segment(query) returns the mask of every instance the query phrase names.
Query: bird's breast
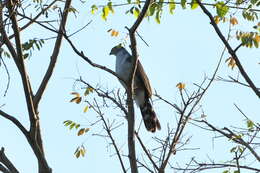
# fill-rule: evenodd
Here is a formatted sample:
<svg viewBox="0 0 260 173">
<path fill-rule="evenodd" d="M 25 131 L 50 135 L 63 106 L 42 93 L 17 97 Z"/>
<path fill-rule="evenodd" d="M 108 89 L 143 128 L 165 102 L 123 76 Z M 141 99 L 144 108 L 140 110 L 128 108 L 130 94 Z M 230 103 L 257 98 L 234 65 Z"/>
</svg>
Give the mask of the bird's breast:
<svg viewBox="0 0 260 173">
<path fill-rule="evenodd" d="M 128 62 L 126 58 L 121 58 L 123 57 L 118 58 L 117 56 L 116 65 L 116 73 L 123 79 L 127 81 L 130 77 L 130 73 L 132 65 L 130 62 Z"/>
</svg>

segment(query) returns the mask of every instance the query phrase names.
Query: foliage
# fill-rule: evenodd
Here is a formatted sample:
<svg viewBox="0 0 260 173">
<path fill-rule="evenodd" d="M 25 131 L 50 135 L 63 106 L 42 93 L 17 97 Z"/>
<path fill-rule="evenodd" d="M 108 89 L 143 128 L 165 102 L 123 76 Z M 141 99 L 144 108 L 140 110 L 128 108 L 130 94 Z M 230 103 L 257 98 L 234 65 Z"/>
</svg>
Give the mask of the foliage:
<svg viewBox="0 0 260 173">
<path fill-rule="evenodd" d="M 28 41 L 22 44 L 22 48 L 25 53 L 24 54 L 24 59 L 25 59 L 32 55 L 32 51 L 36 48 L 39 50 L 41 49 L 44 43 L 44 40 L 42 39 L 29 39 Z"/>
</svg>

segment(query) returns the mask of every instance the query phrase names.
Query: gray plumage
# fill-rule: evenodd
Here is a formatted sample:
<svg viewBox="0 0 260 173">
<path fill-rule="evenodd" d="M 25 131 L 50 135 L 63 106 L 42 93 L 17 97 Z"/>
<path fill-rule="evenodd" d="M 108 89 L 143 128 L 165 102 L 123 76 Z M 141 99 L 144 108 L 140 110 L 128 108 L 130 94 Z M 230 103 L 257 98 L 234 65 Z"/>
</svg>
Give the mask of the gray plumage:
<svg viewBox="0 0 260 173">
<path fill-rule="evenodd" d="M 149 80 L 140 62 L 140 61 L 137 62 L 137 66 L 136 73 L 134 79 L 134 99 L 136 103 L 140 108 L 141 112 L 144 122 L 145 126 L 148 131 L 155 132 L 157 128 L 159 131 L 161 128 L 159 121 L 157 118 L 152 106 L 150 99 L 152 95 L 152 90 L 150 85 Z M 120 45 L 116 46 L 111 49 L 110 55 L 115 55 L 116 57 L 116 72 L 120 77 L 126 81 L 130 80 L 130 73 L 134 63 L 133 60 L 132 56 L 128 53 L 126 49 Z M 121 81 L 119 82 L 126 88 L 125 84 Z"/>
</svg>

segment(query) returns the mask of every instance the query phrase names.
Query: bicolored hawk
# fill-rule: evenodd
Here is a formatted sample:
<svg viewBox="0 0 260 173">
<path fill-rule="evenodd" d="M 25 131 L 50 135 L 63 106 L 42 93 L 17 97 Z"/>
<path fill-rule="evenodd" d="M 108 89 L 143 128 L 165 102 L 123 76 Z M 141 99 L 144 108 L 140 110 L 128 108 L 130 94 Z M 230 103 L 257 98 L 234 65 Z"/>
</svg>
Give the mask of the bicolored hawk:
<svg viewBox="0 0 260 173">
<path fill-rule="evenodd" d="M 152 95 L 152 91 L 149 80 L 139 60 L 138 59 L 136 72 L 134 78 L 134 97 L 133 97 L 136 103 L 139 107 L 142 115 L 145 126 L 148 131 L 154 132 L 158 129 L 159 131 L 161 128 L 160 123 L 153 109 L 150 99 Z M 110 55 L 115 55 L 116 57 L 116 72 L 123 80 L 128 81 L 130 77 L 131 70 L 134 64 L 134 61 L 132 57 L 125 48 L 120 45 L 116 46 L 111 49 Z M 125 84 L 121 81 L 119 82 L 126 88 Z"/>
</svg>

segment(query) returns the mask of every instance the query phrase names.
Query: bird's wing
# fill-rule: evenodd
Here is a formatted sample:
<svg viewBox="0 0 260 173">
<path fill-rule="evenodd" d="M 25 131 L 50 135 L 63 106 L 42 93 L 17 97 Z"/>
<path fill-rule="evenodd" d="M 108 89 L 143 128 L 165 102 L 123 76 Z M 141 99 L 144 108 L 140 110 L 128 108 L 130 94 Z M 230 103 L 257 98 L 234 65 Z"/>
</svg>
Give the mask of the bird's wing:
<svg viewBox="0 0 260 173">
<path fill-rule="evenodd" d="M 148 97 L 150 98 L 152 95 L 152 91 L 150 83 L 148 78 L 139 60 L 138 60 L 136 72 L 136 77 L 139 79 L 143 86 L 145 90 Z"/>
</svg>

